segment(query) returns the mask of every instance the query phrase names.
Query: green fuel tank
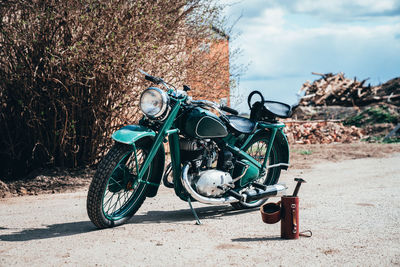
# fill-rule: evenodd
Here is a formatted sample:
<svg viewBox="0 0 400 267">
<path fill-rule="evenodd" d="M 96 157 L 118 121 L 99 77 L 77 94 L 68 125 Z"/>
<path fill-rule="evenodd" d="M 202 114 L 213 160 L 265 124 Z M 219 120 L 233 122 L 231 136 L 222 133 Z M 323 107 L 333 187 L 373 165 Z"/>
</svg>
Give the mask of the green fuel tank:
<svg viewBox="0 0 400 267">
<path fill-rule="evenodd" d="M 224 137 L 228 135 L 228 132 L 226 127 L 221 119 L 210 111 L 197 107 L 188 111 L 185 115 L 182 122 L 182 127 L 184 132 L 189 136 L 195 138 L 205 139 L 210 138 Z"/>
</svg>

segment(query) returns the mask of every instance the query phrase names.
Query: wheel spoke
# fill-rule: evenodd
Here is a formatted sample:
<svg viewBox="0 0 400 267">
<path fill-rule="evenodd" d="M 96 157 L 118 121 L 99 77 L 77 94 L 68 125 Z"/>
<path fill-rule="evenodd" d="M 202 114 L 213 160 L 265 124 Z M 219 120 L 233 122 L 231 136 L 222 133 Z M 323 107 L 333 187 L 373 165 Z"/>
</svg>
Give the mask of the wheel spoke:
<svg viewBox="0 0 400 267">
<path fill-rule="evenodd" d="M 113 199 L 115 194 L 112 194 L 112 195 L 109 200 L 110 201 L 108 205 L 107 212 L 106 211 L 107 215 L 110 209 L 111 209 L 112 203 L 112 199 Z"/>
<path fill-rule="evenodd" d="M 111 201 L 112 197 L 113 196 L 109 197 L 107 201 L 103 204 L 103 207 L 107 206 L 107 204 Z M 107 193 L 108 195 L 108 192 Z"/>
<path fill-rule="evenodd" d="M 125 203 L 128 198 L 129 192 L 130 191 L 126 191 L 126 193 L 125 191 L 123 195 L 124 199 L 123 202 Z"/>
<path fill-rule="evenodd" d="M 112 209 L 111 215 L 114 215 L 116 210 L 117 205 L 120 197 L 120 194 L 118 194 L 117 200 L 116 200 L 114 205 L 112 206 L 113 210 Z"/>
<path fill-rule="evenodd" d="M 121 200 L 121 194 L 119 194 L 118 197 L 117 203 L 119 203 L 119 208 L 116 210 L 118 210 L 122 207 Z M 113 215 L 115 212 L 114 210 Z"/>
<path fill-rule="evenodd" d="M 110 208 L 111 212 L 110 211 L 110 215 L 113 215 L 116 208 L 116 206 L 118 202 L 119 194 L 113 194 L 117 197 L 117 201 L 116 199 Z"/>
<path fill-rule="evenodd" d="M 123 188 L 123 187 L 119 182 L 114 179 L 115 178 L 110 177 L 110 181 L 113 180 L 115 184 L 117 184 L 122 190 Z"/>
</svg>

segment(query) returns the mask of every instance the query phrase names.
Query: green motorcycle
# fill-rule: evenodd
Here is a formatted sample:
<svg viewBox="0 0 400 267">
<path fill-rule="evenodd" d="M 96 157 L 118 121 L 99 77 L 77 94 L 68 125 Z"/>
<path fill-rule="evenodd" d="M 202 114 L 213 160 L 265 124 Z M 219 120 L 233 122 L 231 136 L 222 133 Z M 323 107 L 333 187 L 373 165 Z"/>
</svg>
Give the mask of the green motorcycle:
<svg viewBox="0 0 400 267">
<path fill-rule="evenodd" d="M 173 188 L 177 196 L 188 202 L 196 218 L 198 218 L 190 202 L 197 201 L 207 204 L 231 204 L 234 208 L 241 209 L 253 208 L 262 205 L 268 197 L 284 193 L 286 186 L 277 183 L 282 169 L 287 169 L 289 165 L 289 146 L 283 130 L 284 124 L 277 121 L 276 117 L 289 118 L 292 112 L 292 106 L 274 101 L 266 101 L 260 92 L 254 91 L 248 96 L 248 104 L 251 111 L 250 119 L 239 116 L 237 110 L 205 100 L 194 100 L 188 95 L 189 87 L 185 85 L 182 91 L 160 79 L 141 71 L 149 81 L 163 86 L 165 90 L 155 87 L 149 87 L 141 95 L 139 105 L 144 115 L 138 125 L 128 125 L 113 133 L 114 145 L 99 164 L 90 186 L 87 198 L 87 210 L 90 220 L 99 228 L 113 227 L 123 224 L 137 212 L 146 198 L 155 196 L 163 180 L 165 186 Z M 163 143 L 168 141 L 170 150 L 170 164 L 165 168 L 165 153 Z M 254 95 L 260 96 L 261 100 L 252 102 Z"/>
</svg>

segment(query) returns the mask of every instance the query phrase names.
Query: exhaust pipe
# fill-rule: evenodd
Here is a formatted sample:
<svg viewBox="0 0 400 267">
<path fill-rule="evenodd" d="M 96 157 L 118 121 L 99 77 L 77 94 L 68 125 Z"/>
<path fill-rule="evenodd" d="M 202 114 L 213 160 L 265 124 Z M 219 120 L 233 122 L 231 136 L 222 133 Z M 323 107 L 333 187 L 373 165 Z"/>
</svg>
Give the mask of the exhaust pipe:
<svg viewBox="0 0 400 267">
<path fill-rule="evenodd" d="M 207 204 L 211 204 L 215 205 L 220 204 L 228 204 L 237 202 L 241 201 L 245 202 L 249 202 L 274 196 L 280 196 L 285 194 L 287 188 L 284 184 L 280 184 L 265 186 L 265 189 L 254 189 L 248 190 L 241 194 L 242 198 L 241 196 L 240 200 L 238 196 L 234 197 L 232 196 L 217 198 L 211 198 L 203 196 L 197 193 L 192 187 L 189 182 L 188 177 L 189 163 L 186 163 L 182 169 L 182 173 L 181 180 L 182 184 L 186 190 L 193 198 L 202 203 Z"/>
<path fill-rule="evenodd" d="M 252 189 L 248 190 L 244 192 L 246 202 L 250 202 L 271 197 L 275 197 L 282 196 L 286 194 L 286 190 L 287 188 L 285 184 L 277 184 L 273 185 L 265 186 L 265 189 L 258 189 L 260 188 Z"/>
</svg>

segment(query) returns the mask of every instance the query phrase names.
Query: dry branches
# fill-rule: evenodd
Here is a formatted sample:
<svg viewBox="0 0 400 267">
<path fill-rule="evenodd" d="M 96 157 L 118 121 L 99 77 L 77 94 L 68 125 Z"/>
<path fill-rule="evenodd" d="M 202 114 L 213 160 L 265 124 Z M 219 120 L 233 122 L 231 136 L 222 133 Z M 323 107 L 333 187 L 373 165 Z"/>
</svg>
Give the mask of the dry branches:
<svg viewBox="0 0 400 267">
<path fill-rule="evenodd" d="M 58 1 L 54 0 L 32 1 L 3 1 L 0 6 L 0 179 L 23 176 L 37 167 L 50 165 L 72 167 L 93 164 L 111 143 L 110 137 L 112 132 L 123 124 L 134 123 L 138 119 L 137 104 L 139 93 L 149 85 L 136 71 L 139 67 L 154 75 L 161 76 L 179 86 L 191 80 L 188 74 L 200 79 L 205 76 L 210 78 L 209 84 L 215 84 L 220 76 L 217 62 L 225 55 L 219 54 L 209 58 L 199 57 L 198 45 L 206 39 L 212 39 L 215 33 L 209 30 L 218 17 L 218 12 L 212 0 L 147 1 L 77 0 Z"/>
<path fill-rule="evenodd" d="M 309 82 L 304 83 L 302 89 L 307 92 L 300 105 L 309 106 L 334 105 L 349 106 L 365 106 L 374 103 L 383 102 L 396 104 L 400 104 L 400 78 L 393 79 L 382 85 L 374 86 L 364 84 L 369 79 L 365 79 L 359 82 L 356 78 L 352 79 L 346 78 L 343 73 L 334 74 L 330 73 L 326 74 L 314 73 L 313 74 L 322 76 L 322 78 L 314 81 L 311 85 Z"/>
</svg>

